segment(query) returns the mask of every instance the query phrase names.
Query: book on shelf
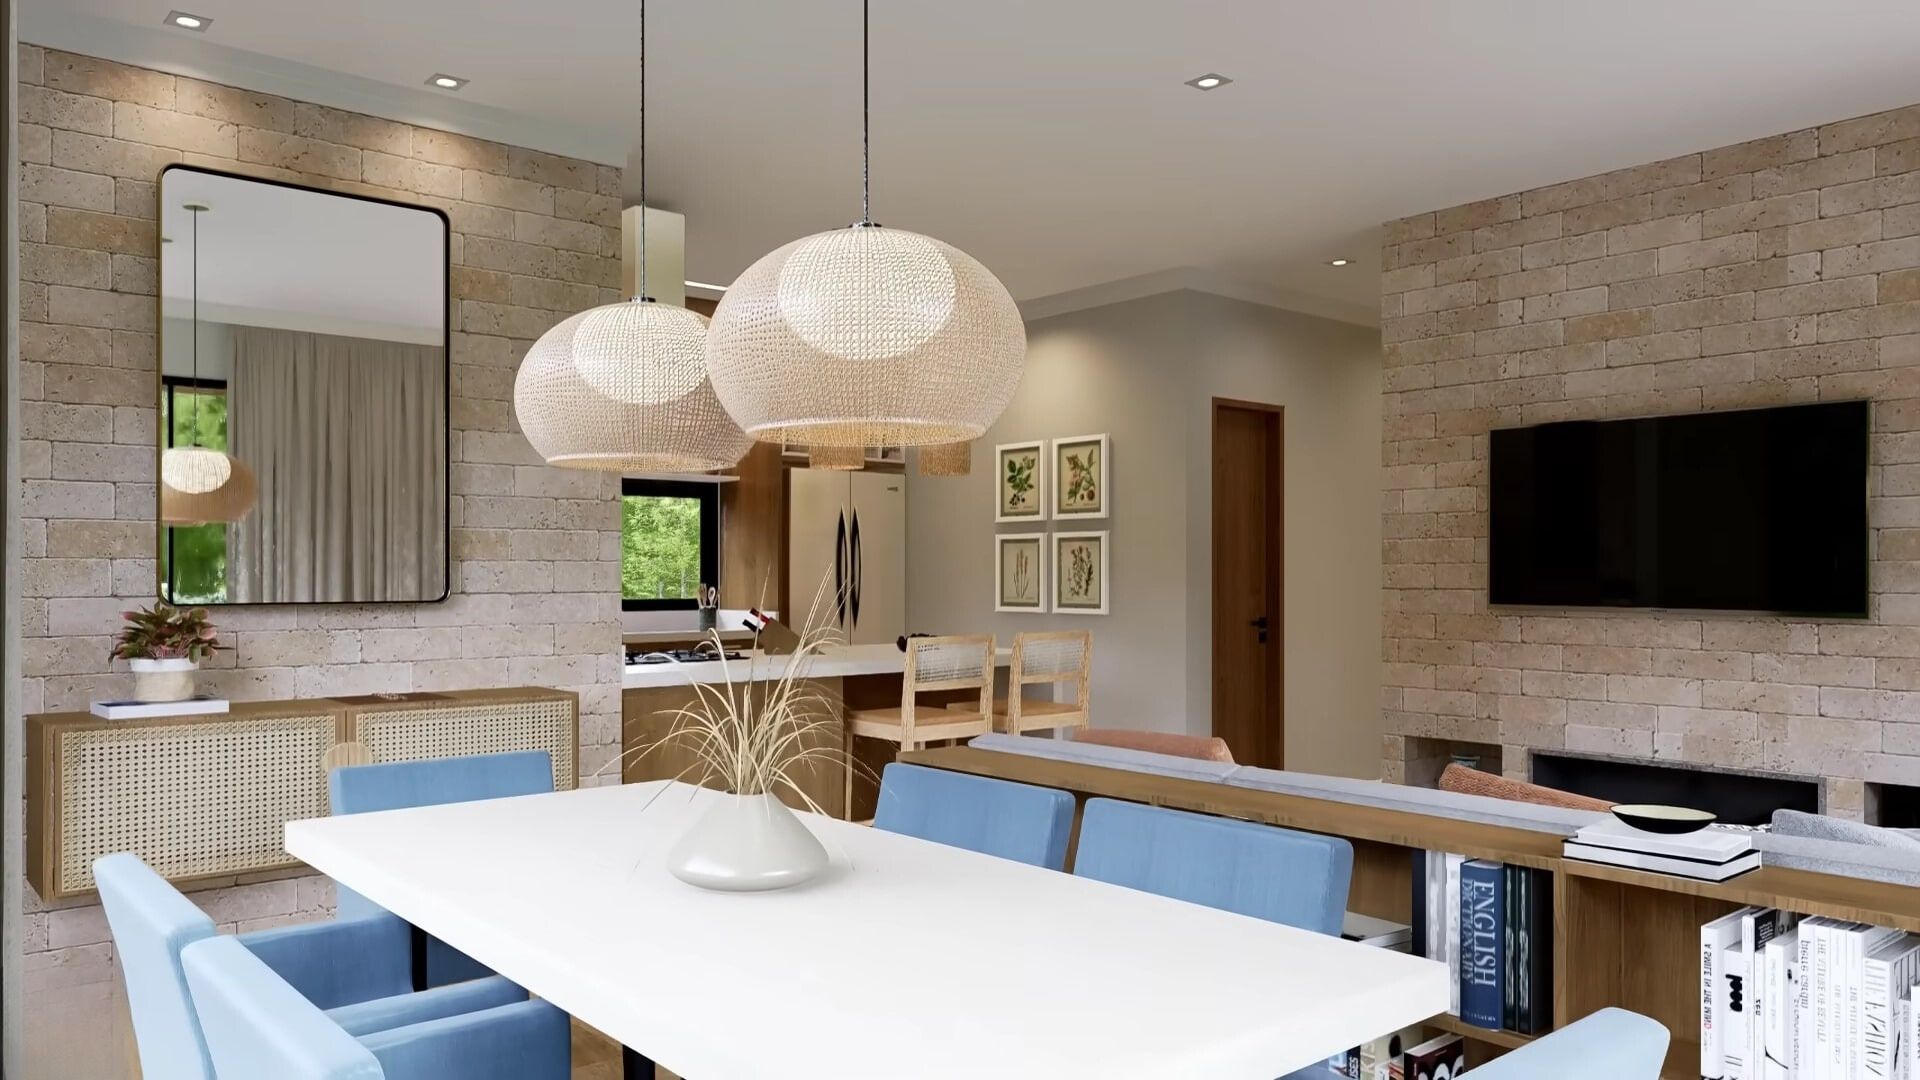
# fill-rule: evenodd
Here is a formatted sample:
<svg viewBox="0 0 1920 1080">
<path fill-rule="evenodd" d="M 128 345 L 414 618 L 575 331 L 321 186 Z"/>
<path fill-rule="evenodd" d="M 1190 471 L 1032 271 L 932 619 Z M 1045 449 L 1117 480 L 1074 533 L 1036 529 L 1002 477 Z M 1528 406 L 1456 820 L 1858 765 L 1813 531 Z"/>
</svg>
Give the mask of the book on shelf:
<svg viewBox="0 0 1920 1080">
<path fill-rule="evenodd" d="M 1502 864 L 1483 860 L 1463 862 L 1460 873 L 1460 947 L 1459 972 L 1461 1020 L 1476 1026 L 1498 1030 L 1503 1026 L 1504 937 L 1505 923 Z"/>
<path fill-rule="evenodd" d="M 110 720 L 144 719 L 177 716 L 214 715 L 228 713 L 231 705 L 227 699 L 204 696 L 197 696 L 183 700 L 170 702 L 148 702 L 132 700 L 96 701 L 90 704 L 91 715 Z"/>
<path fill-rule="evenodd" d="M 1443 858 L 1444 870 L 1442 900 L 1445 916 L 1444 948 L 1445 956 L 1441 959 L 1455 975 L 1449 980 L 1450 990 L 1449 1012 L 1456 1016 L 1462 1015 L 1461 986 L 1458 975 L 1461 959 L 1462 924 L 1460 903 L 1462 870 L 1465 861 L 1464 856 L 1447 852 Z"/>
<path fill-rule="evenodd" d="M 1465 1040 L 1458 1034 L 1440 1036 L 1407 1050 L 1402 1059 L 1402 1080 L 1451 1080 L 1466 1073 Z"/>
<path fill-rule="evenodd" d="M 1920 1026 L 1912 1004 L 1920 983 L 1920 935 L 1828 917 L 1805 917 L 1770 909 L 1746 907 L 1701 926 L 1701 1076 L 1706 1080 L 1920 1080 L 1920 1063 L 1914 1060 Z"/>
<path fill-rule="evenodd" d="M 1750 850 L 1720 862 L 1716 862 L 1686 857 L 1662 855 L 1591 845 L 1570 839 L 1563 843 L 1563 856 L 1567 859 L 1636 869 L 1713 882 L 1725 881 L 1758 868 L 1762 864 L 1759 851 Z"/>
<path fill-rule="evenodd" d="M 1450 1012 L 1479 1027 L 1533 1035 L 1551 1028 L 1553 969 L 1552 885 L 1549 871 L 1482 860 L 1469 861 L 1456 854 L 1421 850 L 1411 855 L 1411 925 L 1404 928 L 1405 951 L 1442 963 L 1450 970 Z M 1351 939 L 1359 927 L 1350 917 L 1344 932 Z M 1397 932 L 1386 941 L 1400 940 Z"/>
</svg>

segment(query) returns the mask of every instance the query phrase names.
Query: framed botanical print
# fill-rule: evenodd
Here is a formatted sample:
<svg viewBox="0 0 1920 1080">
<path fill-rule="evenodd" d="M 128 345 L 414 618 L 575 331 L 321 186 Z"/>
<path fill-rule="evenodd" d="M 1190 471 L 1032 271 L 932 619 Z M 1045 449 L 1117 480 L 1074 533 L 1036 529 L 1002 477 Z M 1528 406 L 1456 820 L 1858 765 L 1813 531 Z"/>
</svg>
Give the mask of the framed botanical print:
<svg viewBox="0 0 1920 1080">
<path fill-rule="evenodd" d="M 1109 513 L 1108 435 L 1102 434 L 1071 438 L 1055 439 L 1052 444 L 1052 516 L 1058 520 L 1105 518 Z"/>
<path fill-rule="evenodd" d="M 1047 517 L 1045 502 L 1046 449 L 1043 441 L 996 445 L 996 523 L 1044 521 Z"/>
<path fill-rule="evenodd" d="M 1052 608 L 1056 614 L 1106 615 L 1109 611 L 1109 585 L 1108 531 L 1058 532 L 1051 535 L 1053 573 Z"/>
<path fill-rule="evenodd" d="M 1047 611 L 1047 547 L 1045 534 L 1001 534 L 994 537 L 996 594 L 995 610 L 1001 612 L 1030 612 L 1043 613 Z"/>
</svg>

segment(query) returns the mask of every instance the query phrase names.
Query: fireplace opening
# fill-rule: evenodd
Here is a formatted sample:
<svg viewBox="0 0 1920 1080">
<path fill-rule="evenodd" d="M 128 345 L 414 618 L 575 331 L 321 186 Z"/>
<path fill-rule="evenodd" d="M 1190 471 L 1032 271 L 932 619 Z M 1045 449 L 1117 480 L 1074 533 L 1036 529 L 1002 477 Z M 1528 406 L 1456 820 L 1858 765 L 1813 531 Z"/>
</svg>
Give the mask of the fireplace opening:
<svg viewBox="0 0 1920 1080">
<path fill-rule="evenodd" d="M 1785 775 L 1732 772 L 1697 766 L 1556 753 L 1532 753 L 1529 773 L 1536 784 L 1619 803 L 1649 803 L 1681 806 L 1711 811 L 1723 822 L 1746 825 L 1767 824 L 1776 809 L 1790 809 L 1813 813 L 1820 811 L 1821 791 L 1819 779 Z"/>
</svg>

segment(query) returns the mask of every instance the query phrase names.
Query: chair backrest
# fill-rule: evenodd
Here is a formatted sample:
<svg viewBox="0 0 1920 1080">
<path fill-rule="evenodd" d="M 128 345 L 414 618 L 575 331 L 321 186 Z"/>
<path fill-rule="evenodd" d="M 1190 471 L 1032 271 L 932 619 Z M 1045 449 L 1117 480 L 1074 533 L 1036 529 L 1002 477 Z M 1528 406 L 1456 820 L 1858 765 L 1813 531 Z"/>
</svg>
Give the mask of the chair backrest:
<svg viewBox="0 0 1920 1080">
<path fill-rule="evenodd" d="M 1351 879 L 1353 851 L 1347 840 L 1236 820 L 1106 799 L 1091 799 L 1084 808 L 1074 873 L 1078 875 L 1335 936 L 1341 930 Z"/>
<path fill-rule="evenodd" d="M 1667 1029 L 1657 1021 L 1625 1010 L 1605 1007 L 1574 1023 L 1472 1070 L 1474 1080 L 1535 1080 L 1544 1076 L 1558 1080 L 1659 1080 L 1671 1037 Z"/>
<path fill-rule="evenodd" d="M 901 763 L 885 765 L 873 827 L 1054 870 L 1063 869 L 1073 819 L 1074 799 L 1066 791 Z"/>
<path fill-rule="evenodd" d="M 1232 752 L 1225 740 L 1217 737 L 1119 729 L 1105 729 L 1086 727 L 1070 733 L 1069 738 L 1072 742 L 1113 747 L 1225 764 L 1234 764 Z"/>
<path fill-rule="evenodd" d="M 1051 712 L 1036 720 L 1036 726 L 1057 727 L 1084 726 L 1090 722 L 1090 685 L 1092 633 L 1086 630 L 1022 632 L 1015 636 L 1009 676 L 1008 701 L 1009 731 L 1022 732 L 1022 688 L 1029 685 L 1074 684 L 1076 709 L 1071 712 Z"/>
<path fill-rule="evenodd" d="M 374 1054 L 306 999 L 238 941 L 229 937 L 214 937 L 188 945 L 182 955 L 186 979 L 203 1028 L 213 1066 L 221 1077 L 271 1077 L 277 1080 L 383 1080 L 384 1073 Z"/>
<path fill-rule="evenodd" d="M 909 637 L 902 682 L 902 728 L 910 745 L 914 726 L 917 697 L 920 693 L 961 690 L 977 692 L 978 712 L 989 725 L 993 714 L 993 688 L 995 669 L 995 639 L 992 635 Z"/>
<path fill-rule="evenodd" d="M 551 754 L 542 750 L 524 751 L 333 768 L 328 776 L 332 814 L 345 815 L 552 792 Z M 337 887 L 339 916 L 352 919 L 384 911 L 345 887 Z"/>
<path fill-rule="evenodd" d="M 147 1080 L 214 1080 L 213 1066 L 183 970 L 180 952 L 189 944 L 216 936 L 213 920 L 135 855 L 119 852 L 94 861 L 93 871 L 126 985 L 143 1077 Z"/>
</svg>

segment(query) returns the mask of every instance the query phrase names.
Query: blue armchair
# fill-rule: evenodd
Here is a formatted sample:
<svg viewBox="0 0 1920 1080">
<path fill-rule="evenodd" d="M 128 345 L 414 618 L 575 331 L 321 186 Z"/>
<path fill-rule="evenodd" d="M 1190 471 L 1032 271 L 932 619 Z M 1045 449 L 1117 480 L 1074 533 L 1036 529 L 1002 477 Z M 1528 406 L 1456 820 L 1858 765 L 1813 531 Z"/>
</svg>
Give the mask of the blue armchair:
<svg viewBox="0 0 1920 1080">
<path fill-rule="evenodd" d="M 551 792 L 553 788 L 551 756 L 545 751 L 511 752 L 337 768 L 329 776 L 330 807 L 336 816 Z M 434 987 L 491 976 L 491 970 L 435 938 L 426 941 L 425 986 Z M 383 909 L 345 887 L 338 886 L 337 910 L 342 919 L 388 914 Z"/>
<path fill-rule="evenodd" d="M 1350 885 L 1354 855 L 1346 840 L 1235 820 L 1106 799 L 1091 799 L 1084 809 L 1074 871 L 1077 875 L 1331 935 L 1340 933 Z"/>
<path fill-rule="evenodd" d="M 194 942 L 183 950 L 184 974 L 202 1025 L 214 1070 L 220 1078 L 292 1080 L 569 1080 L 571 1070 L 570 1025 L 566 1015 L 543 1001 L 525 1001 L 356 1036 L 318 1009 L 251 951 L 234 939 L 216 937 Z"/>
<path fill-rule="evenodd" d="M 1561 1080 L 1659 1080 L 1670 1040 L 1668 1029 L 1652 1019 L 1619 1008 L 1604 1008 L 1570 1025 L 1472 1070 L 1473 1080 L 1534 1080 L 1543 1076 Z"/>
<path fill-rule="evenodd" d="M 884 768 L 874 827 L 1054 870 L 1063 870 L 1075 803 L 1071 795 L 1059 790 L 895 762 Z"/>
<path fill-rule="evenodd" d="M 254 932 L 230 939 L 279 976 L 311 1009 L 322 1010 L 339 1026 L 358 1035 L 526 1000 L 525 991 L 498 976 L 420 993 L 411 992 L 408 926 L 396 917 L 385 915 Z M 147 1080 L 213 1080 L 214 1074 L 200 1020 L 190 997 L 181 957 L 187 945 L 217 937 L 210 917 L 133 854 L 107 855 L 94 863 L 94 872 L 125 980 L 143 1075 Z"/>
</svg>

